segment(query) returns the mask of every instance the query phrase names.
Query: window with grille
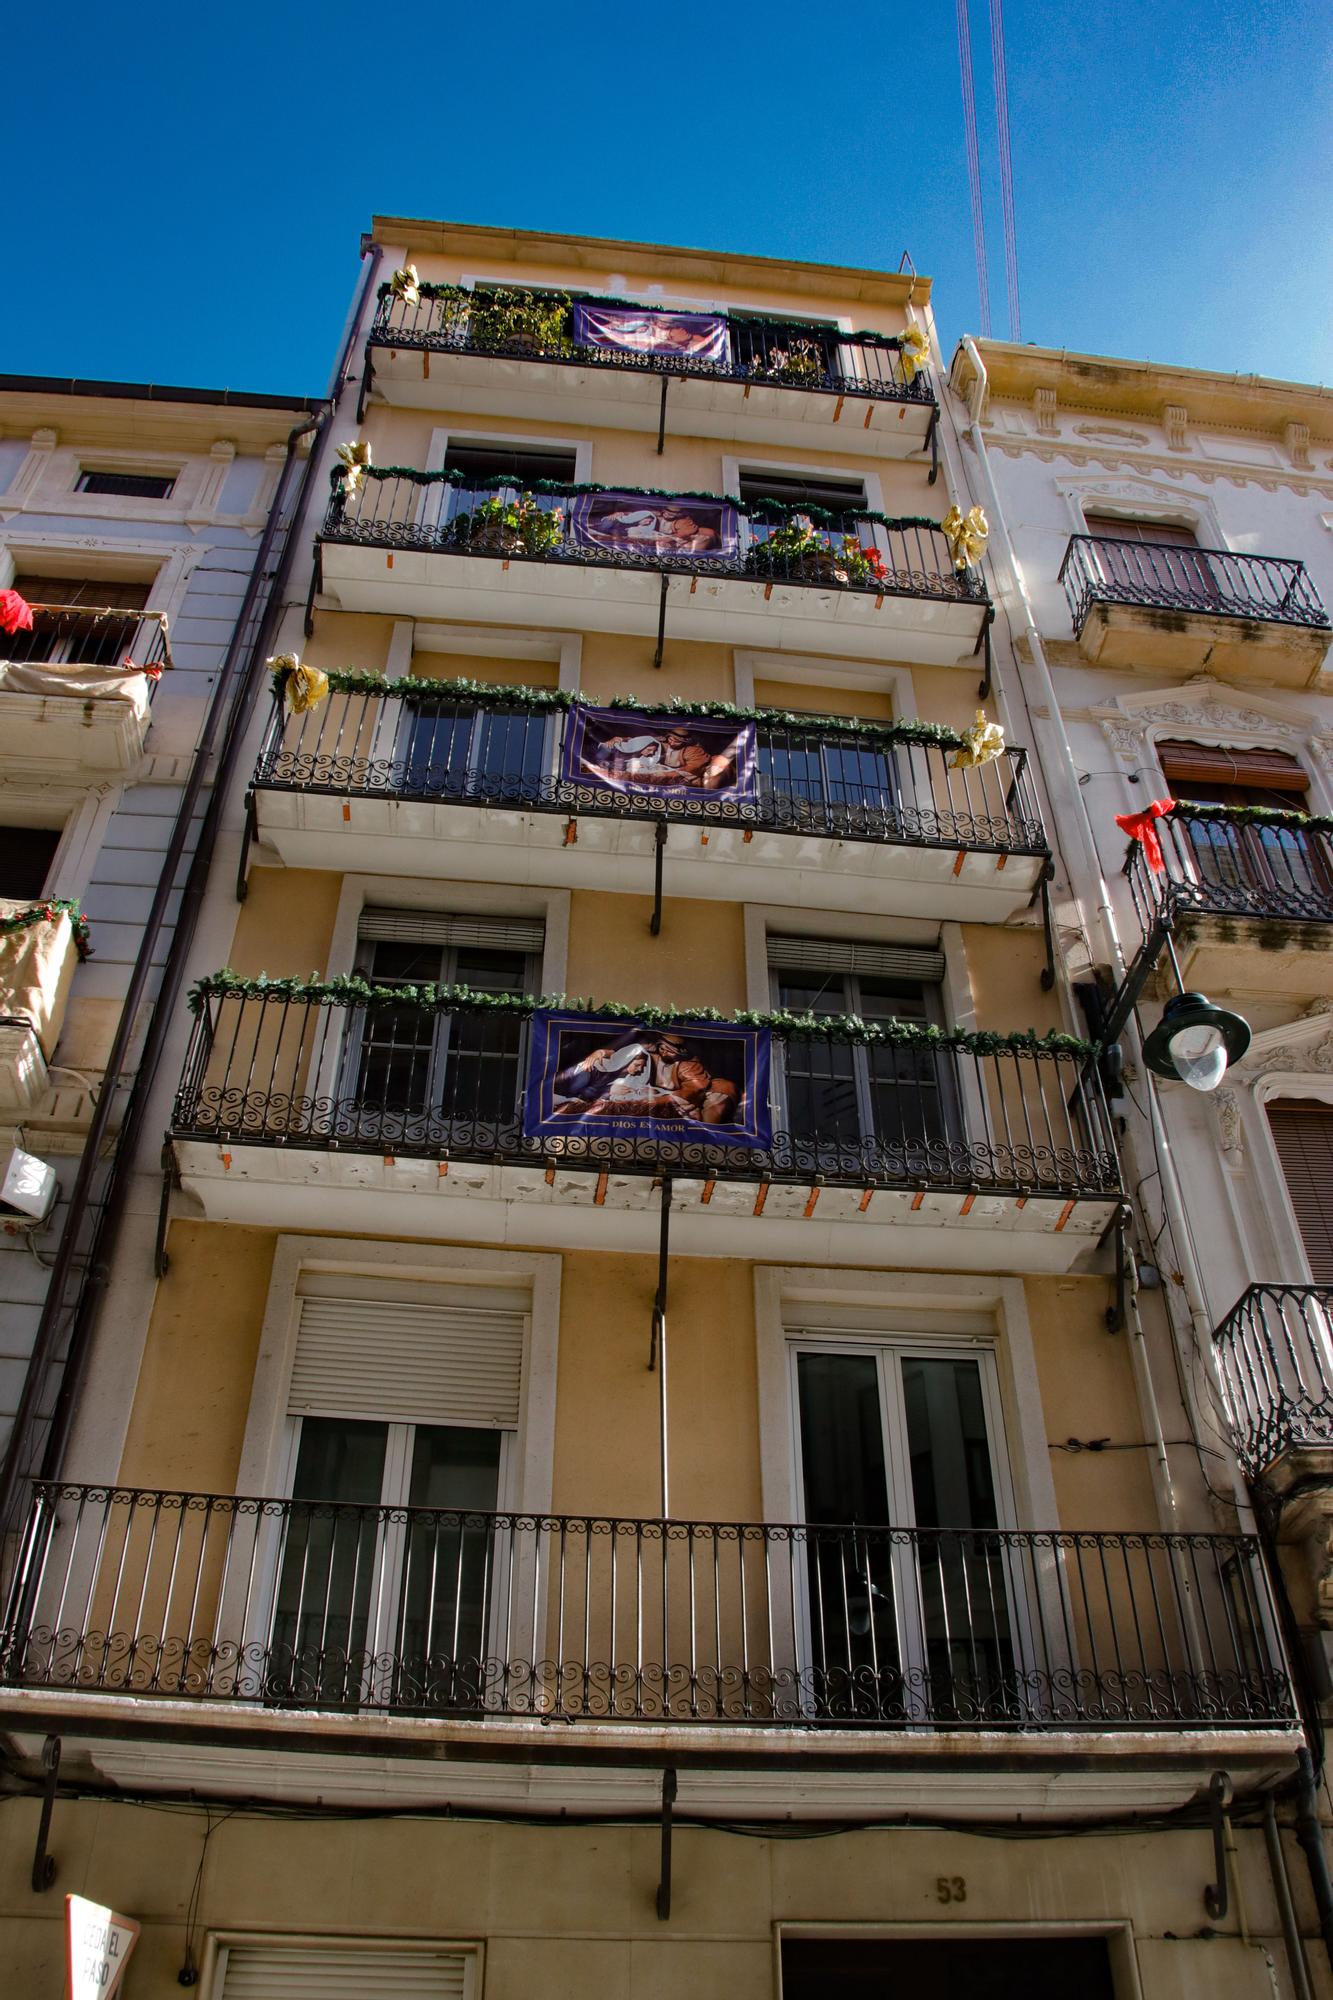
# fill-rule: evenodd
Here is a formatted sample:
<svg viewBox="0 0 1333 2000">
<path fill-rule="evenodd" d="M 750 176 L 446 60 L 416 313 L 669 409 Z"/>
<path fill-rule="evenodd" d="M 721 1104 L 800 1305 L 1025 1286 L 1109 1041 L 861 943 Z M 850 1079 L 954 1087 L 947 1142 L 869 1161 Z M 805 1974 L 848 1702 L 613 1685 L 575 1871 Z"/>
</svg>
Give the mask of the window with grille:
<svg viewBox="0 0 1333 2000">
<path fill-rule="evenodd" d="M 149 499 L 166 499 L 172 495 L 176 482 L 175 476 L 143 473 L 131 473 L 85 470 L 80 473 L 76 491 L 97 495 Z"/>
<path fill-rule="evenodd" d="M 1274 1100 L 1267 1105 L 1267 1114 L 1289 1196 L 1314 1280 L 1319 1283 L 1333 1283 L 1333 1106 L 1313 1100 Z"/>
<path fill-rule="evenodd" d="M 1254 892 L 1261 903 L 1267 897 L 1333 897 L 1333 884 L 1322 844 L 1300 828 L 1209 817 L 1183 821 L 1201 880 L 1216 886 Z M 1269 748 L 1236 749 L 1166 739 L 1156 746 L 1169 795 L 1184 802 L 1306 811 L 1310 776 L 1292 754 Z"/>
<path fill-rule="evenodd" d="M 411 1949 L 395 1942 L 361 1946 L 330 1939 L 319 1944 L 258 1937 L 224 1943 L 219 1950 L 215 2000 L 373 2000 L 456 2000 L 473 2000 L 477 1987 L 475 1950 Z"/>
<path fill-rule="evenodd" d="M 151 583 L 90 576 L 58 576 L 33 572 L 19 572 L 13 585 L 34 609 L 33 628 L 4 638 L 4 657 L 15 662 L 117 665 L 133 644 L 140 625 L 138 614 L 147 606 Z"/>
</svg>

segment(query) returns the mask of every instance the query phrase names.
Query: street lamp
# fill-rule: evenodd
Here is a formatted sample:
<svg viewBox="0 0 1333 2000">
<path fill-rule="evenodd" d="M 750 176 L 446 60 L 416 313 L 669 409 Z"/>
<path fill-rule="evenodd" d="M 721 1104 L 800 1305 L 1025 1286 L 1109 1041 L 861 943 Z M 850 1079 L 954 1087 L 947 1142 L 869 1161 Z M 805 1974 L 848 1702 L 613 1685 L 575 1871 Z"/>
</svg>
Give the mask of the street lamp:
<svg viewBox="0 0 1333 2000">
<path fill-rule="evenodd" d="M 1242 1017 L 1215 1005 L 1202 993 L 1183 990 L 1168 1001 L 1160 1021 L 1143 1042 L 1144 1061 L 1152 1072 L 1162 1078 L 1181 1081 L 1198 1092 L 1210 1092 L 1219 1086 L 1229 1066 L 1240 1060 L 1250 1045 L 1251 1027 Z"/>
</svg>

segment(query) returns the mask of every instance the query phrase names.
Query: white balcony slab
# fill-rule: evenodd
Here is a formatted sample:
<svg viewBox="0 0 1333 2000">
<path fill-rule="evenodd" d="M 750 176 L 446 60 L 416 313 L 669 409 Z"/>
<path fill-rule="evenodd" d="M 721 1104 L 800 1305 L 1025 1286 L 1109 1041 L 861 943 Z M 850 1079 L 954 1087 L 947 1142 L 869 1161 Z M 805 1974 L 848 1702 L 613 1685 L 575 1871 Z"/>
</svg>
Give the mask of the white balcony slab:
<svg viewBox="0 0 1333 2000">
<path fill-rule="evenodd" d="M 40 695 L 0 689 L 0 775 L 19 776 L 31 775 L 99 778 L 132 773 L 140 763 L 150 719 L 146 689 L 139 702 L 107 696 Z"/>
<path fill-rule="evenodd" d="M 210 1220 L 248 1225 L 539 1247 L 657 1254 L 661 1196 L 652 1177 L 556 1167 L 425 1159 L 281 1146 L 179 1139 L 173 1145 L 182 1189 Z M 673 1176 L 672 1248 L 680 1254 L 883 1267 L 1023 1274 L 1061 1274 L 1098 1267 L 1098 1246 L 1120 1203 L 1114 1195 L 1079 1199 L 819 1185 L 766 1184 Z"/>
<path fill-rule="evenodd" d="M 493 416 L 498 407 L 517 419 L 656 432 L 661 414 L 662 375 L 646 370 L 472 354 L 449 350 L 394 349 L 377 345 L 371 348 L 374 396 L 392 406 Z M 719 437 L 744 443 L 772 443 L 893 459 L 921 453 L 924 467 L 932 405 L 701 376 L 668 378 L 666 420 L 667 436 Z"/>
<path fill-rule="evenodd" d="M 259 786 L 254 795 L 259 837 L 288 867 L 646 894 L 653 890 L 655 830 L 650 822 L 435 802 L 337 796 Z M 839 909 L 894 916 L 942 917 L 964 923 L 1003 923 L 1027 908 L 1040 882 L 1043 858 L 750 829 L 673 825 L 668 831 L 664 862 L 664 897 L 758 901 L 795 910 Z"/>
<path fill-rule="evenodd" d="M 657 636 L 661 580 L 657 571 L 559 559 L 480 556 L 452 550 L 394 549 L 353 542 L 321 542 L 322 600 L 348 611 L 383 613 L 406 619 L 444 620 Z M 982 670 L 980 644 L 988 607 L 974 601 L 894 595 L 813 583 L 703 573 L 669 578 L 666 609 L 666 665 L 673 637 L 783 652 L 851 654 L 859 658 Z"/>
</svg>

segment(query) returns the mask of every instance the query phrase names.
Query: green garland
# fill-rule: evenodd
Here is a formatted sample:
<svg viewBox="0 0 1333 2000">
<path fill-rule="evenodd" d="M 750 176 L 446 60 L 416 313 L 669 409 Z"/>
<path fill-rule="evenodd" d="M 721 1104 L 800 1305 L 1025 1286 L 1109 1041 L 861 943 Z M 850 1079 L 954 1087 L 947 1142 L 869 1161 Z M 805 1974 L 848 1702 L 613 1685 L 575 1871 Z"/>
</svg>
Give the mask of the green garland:
<svg viewBox="0 0 1333 2000">
<path fill-rule="evenodd" d="M 813 505 L 765 498 L 748 503 L 734 496 L 703 491 L 679 491 L 611 486 L 595 482 L 563 482 L 540 479 L 528 480 L 501 473 L 481 478 L 447 468 L 435 472 L 400 466 L 368 466 L 362 469 L 363 478 L 378 480 L 404 479 L 421 486 L 445 483 L 479 492 L 506 487 L 528 493 L 542 493 L 562 498 L 610 493 L 629 497 L 702 502 L 731 506 L 751 520 L 782 522 L 800 514 L 819 527 L 838 527 L 848 520 L 873 523 L 891 530 L 926 529 L 941 533 L 941 523 L 933 517 L 892 517 L 870 509 L 850 509 L 838 514 Z M 336 463 L 329 477 L 336 492 L 341 491 L 346 479 L 346 467 Z"/>
<path fill-rule="evenodd" d="M 80 960 L 86 960 L 92 955 L 89 928 L 78 901 L 63 899 L 44 899 L 28 908 L 0 917 L 0 936 L 8 936 L 43 922 L 55 921 L 62 913 L 70 917 L 77 954 Z"/>
<path fill-rule="evenodd" d="M 262 999 L 297 1005 L 350 1004 L 373 1006 L 413 1006 L 436 1012 L 458 1007 L 528 1016 L 539 1008 L 567 1011 L 610 1023 L 632 1022 L 652 1030 L 705 1023 L 827 1036 L 836 1041 L 880 1046 L 957 1049 L 984 1056 L 1012 1051 L 1090 1056 L 1096 1053 L 1095 1044 L 1054 1030 L 1039 1036 L 1032 1029 L 1005 1034 L 988 1031 L 951 1030 L 905 1021 L 867 1021 L 857 1016 L 828 1016 L 782 1010 L 741 1010 L 729 1015 L 712 1008 L 665 1009 L 651 1005 L 624 1005 L 556 995 L 534 996 L 477 992 L 467 987 L 429 983 L 377 986 L 359 977 L 344 975 L 332 979 L 244 977 L 227 968 L 198 982 L 189 995 L 190 1012 L 200 1015 L 210 998 Z"/>
<path fill-rule="evenodd" d="M 772 318 L 758 308 L 721 311 L 700 307 L 676 307 L 657 305 L 650 301 L 603 294 L 572 291 L 536 291 L 522 287 L 479 287 L 474 290 L 446 282 L 421 282 L 418 288 L 423 299 L 452 301 L 469 309 L 479 301 L 490 311 L 500 308 L 488 302 L 492 296 L 507 293 L 554 308 L 580 303 L 639 311 L 660 311 L 672 313 L 701 313 L 724 319 L 728 325 L 753 323 L 789 331 L 794 338 L 809 336 L 873 345 L 899 352 L 903 337 L 868 329 L 846 333 L 814 320 L 807 322 L 788 321 L 785 317 Z M 381 303 L 393 290 L 387 280 L 377 290 Z"/>
<path fill-rule="evenodd" d="M 1293 808 L 1272 808 L 1260 806 L 1231 806 L 1204 802 L 1176 801 L 1173 812 L 1183 818 L 1216 819 L 1228 824 L 1255 824 L 1279 829 L 1333 831 L 1333 816 L 1307 814 Z"/>
<path fill-rule="evenodd" d="M 883 723 L 859 718 L 673 697 L 661 702 L 645 702 L 627 695 L 598 702 L 568 691 L 519 685 L 486 683 L 467 678 L 431 679 L 413 676 L 385 680 L 361 669 L 327 673 L 330 692 L 404 699 L 438 699 L 495 703 L 536 712 L 602 708 L 634 714 L 731 721 L 773 727 L 839 732 L 888 746 L 899 744 L 956 749 L 964 742 L 960 734 L 944 725 L 923 720 Z M 281 699 L 289 669 L 274 672 L 274 695 Z"/>
</svg>

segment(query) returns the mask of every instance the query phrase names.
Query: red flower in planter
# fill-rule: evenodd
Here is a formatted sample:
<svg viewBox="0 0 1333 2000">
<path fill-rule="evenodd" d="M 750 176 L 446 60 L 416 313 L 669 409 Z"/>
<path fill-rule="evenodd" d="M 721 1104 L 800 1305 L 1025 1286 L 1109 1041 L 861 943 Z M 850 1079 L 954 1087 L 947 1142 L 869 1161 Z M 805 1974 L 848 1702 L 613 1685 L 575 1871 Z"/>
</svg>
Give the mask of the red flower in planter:
<svg viewBox="0 0 1333 2000">
<path fill-rule="evenodd" d="M 21 630 L 32 630 L 34 621 L 32 608 L 19 592 L 13 589 L 0 590 L 0 630 L 10 636 Z"/>
</svg>

